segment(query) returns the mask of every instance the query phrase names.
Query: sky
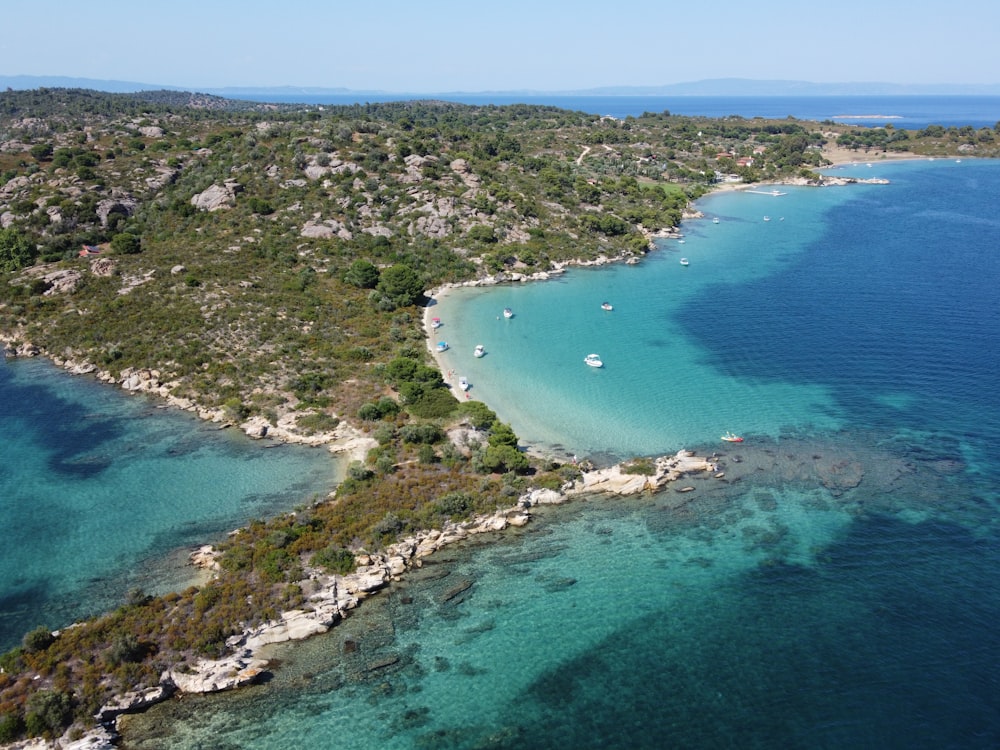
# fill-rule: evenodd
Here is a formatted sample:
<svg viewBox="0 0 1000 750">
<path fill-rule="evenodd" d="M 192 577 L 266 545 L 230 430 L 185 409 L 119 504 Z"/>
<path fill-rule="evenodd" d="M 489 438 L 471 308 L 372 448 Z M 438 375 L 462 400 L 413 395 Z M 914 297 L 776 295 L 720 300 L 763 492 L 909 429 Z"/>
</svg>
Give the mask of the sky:
<svg viewBox="0 0 1000 750">
<path fill-rule="evenodd" d="M 154 3 L 119 0 L 5 0 L 0 38 L 0 75 L 70 76 L 202 89 L 236 86 L 300 86 L 415 93 L 578 90 L 606 86 L 650 86 L 723 78 L 825 82 L 882 82 L 906 84 L 1000 84 L 1000 3 L 995 0 L 835 0 L 821 4 L 795 0 L 583 0 L 556 2 L 549 0 L 353 0 L 170 0 Z"/>
</svg>

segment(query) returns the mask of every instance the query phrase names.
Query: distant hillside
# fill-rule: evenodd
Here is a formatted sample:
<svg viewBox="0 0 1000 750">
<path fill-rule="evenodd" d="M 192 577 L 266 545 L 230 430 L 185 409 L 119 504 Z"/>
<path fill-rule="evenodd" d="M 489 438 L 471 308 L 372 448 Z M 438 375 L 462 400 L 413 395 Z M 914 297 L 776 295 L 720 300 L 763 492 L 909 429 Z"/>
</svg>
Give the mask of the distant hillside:
<svg viewBox="0 0 1000 750">
<path fill-rule="evenodd" d="M 268 95 L 282 96 L 303 95 L 312 96 L 335 95 L 382 96 L 387 95 L 426 98 L 430 96 L 467 94 L 607 96 L 849 96 L 940 95 L 1000 95 L 1000 84 L 902 84 L 883 82 L 856 82 L 822 83 L 787 80 L 760 80 L 733 78 L 723 78 L 650 86 L 614 86 L 561 91 L 515 90 L 496 91 L 408 92 L 393 92 L 382 90 L 355 90 L 343 87 L 277 86 L 257 86 L 210 88 L 196 87 L 196 92 L 232 98 Z M 169 85 L 110 80 L 53 76 L 0 76 L 0 89 L 75 88 L 117 93 L 157 90 L 188 91 L 193 89 Z"/>
</svg>

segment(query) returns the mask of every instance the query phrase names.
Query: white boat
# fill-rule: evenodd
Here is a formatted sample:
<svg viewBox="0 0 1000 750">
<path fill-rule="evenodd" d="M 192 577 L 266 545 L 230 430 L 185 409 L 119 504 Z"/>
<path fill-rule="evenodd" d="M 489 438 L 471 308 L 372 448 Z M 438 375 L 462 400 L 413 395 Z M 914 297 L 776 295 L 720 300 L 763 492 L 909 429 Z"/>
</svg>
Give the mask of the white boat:
<svg viewBox="0 0 1000 750">
<path fill-rule="evenodd" d="M 689 262 L 687 258 L 681 258 L 679 263 L 683 266 L 688 266 Z"/>
<path fill-rule="evenodd" d="M 603 363 L 598 354 L 592 353 L 585 357 L 584 361 L 587 365 L 592 367 L 599 368 L 603 367 Z"/>
<path fill-rule="evenodd" d="M 486 352 L 484 346 L 480 344 L 475 347 L 474 354 L 475 358 L 480 358 L 484 356 Z"/>
<path fill-rule="evenodd" d="M 608 311 L 612 311 L 614 309 L 612 305 L 608 302 L 603 302 L 601 306 L 602 310 Z"/>
<path fill-rule="evenodd" d="M 770 217 L 768 216 L 764 216 L 763 219 L 766 222 L 770 221 Z"/>
<path fill-rule="evenodd" d="M 513 318 L 514 314 L 511 308 L 507 307 L 503 309 L 503 316 L 508 319 Z"/>
<path fill-rule="evenodd" d="M 468 391 L 470 387 L 470 384 L 468 380 L 464 375 L 459 378 L 459 388 L 463 391 Z"/>
<path fill-rule="evenodd" d="M 431 327 L 436 330 L 441 327 L 442 323 L 439 317 L 433 317 L 431 323 Z"/>
<path fill-rule="evenodd" d="M 713 224 L 718 224 L 720 223 L 720 219 L 717 217 L 713 218 Z"/>
<path fill-rule="evenodd" d="M 684 239 L 681 239 L 677 240 L 678 244 L 685 244 L 685 240 Z"/>
<path fill-rule="evenodd" d="M 443 352 L 448 350 L 450 345 L 445 341 L 439 341 L 436 347 L 436 352 Z"/>
</svg>

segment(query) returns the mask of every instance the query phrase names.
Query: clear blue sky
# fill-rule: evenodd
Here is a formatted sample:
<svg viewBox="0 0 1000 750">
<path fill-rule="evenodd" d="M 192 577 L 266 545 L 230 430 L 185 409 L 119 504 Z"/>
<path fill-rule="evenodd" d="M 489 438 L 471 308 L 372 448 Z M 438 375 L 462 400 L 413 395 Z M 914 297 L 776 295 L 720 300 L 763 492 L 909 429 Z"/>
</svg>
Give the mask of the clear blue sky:
<svg viewBox="0 0 1000 750">
<path fill-rule="evenodd" d="M 152 3 L 120 0 L 6 0 L 0 34 L 0 75 L 53 75 L 133 81 L 190 88 L 295 85 L 421 93 L 525 89 L 548 91 L 623 85 L 655 85 L 729 77 L 827 82 L 955 83 L 1000 83 L 1000 3 L 995 0 L 833 0 L 818 4 L 803 0 L 579 0 L 575 2 L 444 0 L 167 0 Z"/>
</svg>

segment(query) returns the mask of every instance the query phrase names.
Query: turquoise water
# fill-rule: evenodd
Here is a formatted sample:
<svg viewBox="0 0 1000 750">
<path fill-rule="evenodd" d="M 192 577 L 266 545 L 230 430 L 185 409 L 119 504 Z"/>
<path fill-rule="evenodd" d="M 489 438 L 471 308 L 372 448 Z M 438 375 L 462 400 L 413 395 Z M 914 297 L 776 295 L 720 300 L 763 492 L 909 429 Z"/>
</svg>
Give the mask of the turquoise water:
<svg viewBox="0 0 1000 750">
<path fill-rule="evenodd" d="M 449 295 L 438 307 L 453 369 L 529 443 L 602 458 L 690 449 L 716 453 L 724 478 L 691 478 L 695 491 L 629 499 L 598 498 L 548 510 L 528 527 L 484 544 L 446 550 L 401 584 L 374 598 L 328 635 L 279 649 L 272 681 L 231 695 L 177 700 L 128 721 L 126 747 L 560 748 L 995 747 L 1000 743 L 1000 610 L 998 516 L 1000 405 L 996 279 L 1000 278 L 1000 225 L 993 203 L 1000 190 L 1000 163 L 915 162 L 855 168 L 865 176 L 888 176 L 892 184 L 788 191 L 786 196 L 715 195 L 700 204 L 709 219 L 685 224 L 685 244 L 669 243 L 640 266 L 569 272 L 559 281 Z M 726 428 L 746 434 L 747 442 L 734 447 L 717 440 Z M 581 361 L 594 350 L 608 363 L 596 372 Z M 471 356 L 477 342 L 490 352 L 480 361 Z M 512 320 L 496 319 L 507 305 L 516 311 Z"/>
<path fill-rule="evenodd" d="M 210 542 L 252 519 L 271 516 L 329 492 L 338 480 L 338 465 L 325 450 L 287 446 L 268 449 L 235 432 L 226 431 L 142 397 L 129 397 L 117 389 L 84 377 L 72 377 L 42 360 L 18 360 L 0 364 L 0 443 L 4 465 L 0 477 L 0 508 L 5 540 L 0 547 L 0 651 L 18 644 L 23 634 L 36 626 L 62 627 L 81 617 L 119 606 L 133 586 L 155 593 L 185 585 L 194 571 L 185 565 L 190 547 Z"/>
</svg>

